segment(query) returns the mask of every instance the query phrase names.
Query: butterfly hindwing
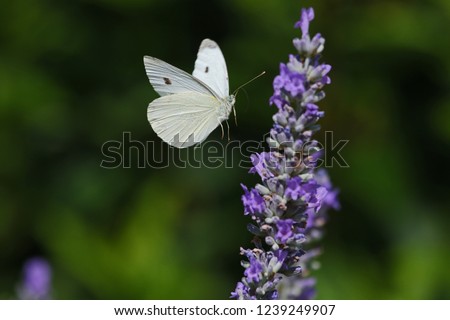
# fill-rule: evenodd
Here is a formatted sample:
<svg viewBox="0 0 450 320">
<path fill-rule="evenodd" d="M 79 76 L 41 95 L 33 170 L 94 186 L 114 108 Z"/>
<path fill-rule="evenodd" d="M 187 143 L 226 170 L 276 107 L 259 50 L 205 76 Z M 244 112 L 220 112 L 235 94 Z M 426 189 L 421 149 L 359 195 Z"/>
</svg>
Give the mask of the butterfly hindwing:
<svg viewBox="0 0 450 320">
<path fill-rule="evenodd" d="M 221 104 L 219 100 L 210 94 L 206 94 L 195 92 L 185 92 L 177 94 L 163 96 L 153 101 L 149 104 L 147 113 L 148 119 L 153 129 L 162 140 L 171 145 L 180 148 L 188 147 L 201 142 L 219 125 L 217 111 Z"/>
</svg>

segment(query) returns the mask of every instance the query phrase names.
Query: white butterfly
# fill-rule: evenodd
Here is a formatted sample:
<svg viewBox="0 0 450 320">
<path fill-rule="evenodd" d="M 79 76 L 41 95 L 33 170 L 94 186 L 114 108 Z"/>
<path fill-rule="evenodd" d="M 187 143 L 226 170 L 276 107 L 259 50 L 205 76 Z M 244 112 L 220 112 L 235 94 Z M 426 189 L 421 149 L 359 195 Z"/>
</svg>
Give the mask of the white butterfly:
<svg viewBox="0 0 450 320">
<path fill-rule="evenodd" d="M 154 57 L 144 56 L 144 63 L 147 75 L 154 89 L 161 97 L 156 99 L 149 104 L 147 114 L 148 119 L 153 129 L 162 140 L 171 145 L 180 148 L 185 148 L 204 141 L 211 132 L 220 125 L 222 121 L 227 120 L 235 102 L 235 95 L 229 95 L 228 73 L 224 57 L 217 43 L 209 39 L 204 39 L 201 44 L 198 52 L 194 70 L 192 75 Z"/>
</svg>

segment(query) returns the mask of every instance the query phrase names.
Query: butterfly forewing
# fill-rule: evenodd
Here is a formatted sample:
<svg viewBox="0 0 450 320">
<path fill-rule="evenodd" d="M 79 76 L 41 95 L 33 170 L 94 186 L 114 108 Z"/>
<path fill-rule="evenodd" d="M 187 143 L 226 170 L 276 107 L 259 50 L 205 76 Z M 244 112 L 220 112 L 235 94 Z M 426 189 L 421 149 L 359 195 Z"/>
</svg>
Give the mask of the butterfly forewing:
<svg viewBox="0 0 450 320">
<path fill-rule="evenodd" d="M 207 85 L 221 98 L 226 98 L 229 94 L 229 86 L 227 68 L 224 57 L 217 43 L 209 39 L 204 39 L 201 44 L 198 52 L 197 59 L 195 62 L 195 68 L 192 75 Z"/>
<path fill-rule="evenodd" d="M 167 63 L 159 59 L 145 55 L 144 61 L 146 72 L 150 82 L 157 93 L 163 96 L 171 94 L 175 94 L 185 92 L 196 92 L 206 94 L 213 94 L 209 88 L 204 84 L 196 79 L 191 75 L 186 72 Z"/>
</svg>

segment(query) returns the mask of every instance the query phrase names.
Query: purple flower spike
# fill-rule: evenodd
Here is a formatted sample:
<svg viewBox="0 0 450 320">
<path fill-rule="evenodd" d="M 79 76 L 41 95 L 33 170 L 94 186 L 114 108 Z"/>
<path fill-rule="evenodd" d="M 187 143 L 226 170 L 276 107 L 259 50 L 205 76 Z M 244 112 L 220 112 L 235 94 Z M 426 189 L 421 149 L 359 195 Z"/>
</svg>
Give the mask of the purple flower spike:
<svg viewBox="0 0 450 320">
<path fill-rule="evenodd" d="M 241 249 L 241 254 L 248 259 L 241 263 L 245 269 L 244 276 L 231 294 L 232 299 L 313 299 L 316 293 L 315 280 L 310 275 L 315 260 L 322 250 L 313 247 L 313 242 L 321 238 L 323 227 L 327 220 L 326 210 L 330 208 L 339 209 L 339 203 L 337 197 L 338 191 L 334 189 L 325 170 L 315 168 L 322 153 L 317 142 L 312 136 L 320 129 L 316 122 L 325 115 L 316 104 L 326 96 L 322 89 L 331 82 L 329 75 L 332 66 L 319 62 L 319 55 L 323 51 L 325 40 L 319 33 L 310 38 L 309 25 L 314 17 L 313 8 L 302 10 L 300 20 L 294 26 L 302 30 L 302 37 L 293 41 L 297 54 L 289 55 L 289 63 L 280 63 L 280 72 L 273 81 L 274 92 L 269 103 L 277 106 L 277 112 L 272 118 L 274 123 L 267 139 L 270 151 L 251 155 L 253 167 L 249 171 L 259 175 L 261 182 L 252 190 L 242 185 L 244 192 L 242 199 L 245 215 L 251 216 L 252 222 L 247 228 L 254 236 L 255 249 Z"/>
<path fill-rule="evenodd" d="M 25 264 L 23 270 L 23 282 L 21 286 L 18 291 L 20 298 L 26 300 L 37 299 L 35 300 L 50 299 L 51 272 L 50 264 L 44 259 L 37 257 L 28 260 Z"/>
</svg>

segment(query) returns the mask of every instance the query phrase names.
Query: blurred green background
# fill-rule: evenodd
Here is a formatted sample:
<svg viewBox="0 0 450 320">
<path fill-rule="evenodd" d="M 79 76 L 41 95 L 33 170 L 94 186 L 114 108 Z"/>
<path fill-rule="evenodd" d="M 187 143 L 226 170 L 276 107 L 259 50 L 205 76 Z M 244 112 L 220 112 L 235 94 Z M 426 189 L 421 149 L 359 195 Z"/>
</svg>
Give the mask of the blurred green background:
<svg viewBox="0 0 450 320">
<path fill-rule="evenodd" d="M 133 168 L 100 169 L 102 143 L 122 139 L 122 131 L 131 132 L 132 140 L 160 142 L 146 120 L 147 103 L 157 97 L 144 73 L 143 55 L 153 55 L 191 73 L 200 41 L 207 37 L 218 41 L 227 60 L 231 90 L 265 69 L 268 74 L 246 87 L 247 95 L 240 93 L 237 103 L 239 126 L 230 125 L 232 140 L 259 140 L 270 129 L 275 108 L 268 105 L 272 81 L 281 63 L 293 52 L 292 39 L 300 33 L 292 28 L 302 7 L 313 6 L 317 14 L 310 31 L 322 33 L 327 40 L 323 61 L 332 64 L 332 84 L 326 88 L 327 98 L 319 104 L 327 115 L 321 122 L 323 130 L 334 131 L 334 138 L 351 140 L 342 153 L 351 168 L 330 168 L 331 179 L 341 191 L 342 211 L 332 212 L 323 243 L 322 268 L 316 272 L 320 299 L 450 299 L 449 169 L 450 119 L 450 2 L 446 0 L 412 0 L 256 1 L 245 0 L 195 1 L 168 0 L 2 1 L 0 22 L 0 299 L 14 298 L 24 260 L 37 254 L 49 260 L 53 268 L 53 298 L 63 299 L 226 299 L 242 275 L 239 246 L 250 246 L 251 237 L 245 226 L 251 220 L 242 214 L 240 181 L 252 186 L 259 180 L 241 167 L 136 169 L 136 157 L 131 157 Z M 226 145 L 218 129 L 208 138 Z M 323 131 L 317 138 L 323 141 Z"/>
</svg>

